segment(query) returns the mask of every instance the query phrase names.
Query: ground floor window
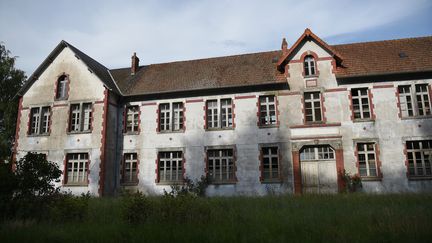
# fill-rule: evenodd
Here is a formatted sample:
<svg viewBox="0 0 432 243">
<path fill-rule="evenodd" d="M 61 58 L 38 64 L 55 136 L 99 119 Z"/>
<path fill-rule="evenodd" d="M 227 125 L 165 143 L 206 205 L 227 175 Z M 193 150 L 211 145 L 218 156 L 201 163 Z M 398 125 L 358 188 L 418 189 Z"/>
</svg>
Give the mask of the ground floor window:
<svg viewBox="0 0 432 243">
<path fill-rule="evenodd" d="M 266 182 L 273 181 L 277 180 L 276 181 L 280 180 L 279 155 L 279 150 L 277 146 L 271 146 L 267 147 L 262 147 L 261 150 L 261 169 L 262 167 L 261 176 L 261 181 Z"/>
<path fill-rule="evenodd" d="M 125 153 L 124 156 L 123 160 L 122 175 L 122 183 L 127 184 L 133 183 L 137 183 L 138 181 L 138 168 L 137 170 L 138 162 L 137 153 Z"/>
<path fill-rule="evenodd" d="M 408 169 L 408 175 L 411 177 L 431 177 L 432 175 L 431 167 L 432 161 L 432 140 L 422 140 L 418 141 L 407 141 L 406 144 L 407 151 Z"/>
<path fill-rule="evenodd" d="M 232 183 L 235 179 L 235 173 L 234 154 L 233 149 L 208 149 L 207 152 L 207 160 L 208 176 L 211 182 L 218 183 Z"/>
<path fill-rule="evenodd" d="M 87 153 L 69 153 L 68 155 L 67 153 L 66 173 L 65 178 L 66 176 L 66 180 L 65 184 L 87 184 L 88 182 L 88 166 L 89 162 Z"/>
<path fill-rule="evenodd" d="M 179 183 L 183 182 L 183 155 L 182 151 L 171 151 L 167 152 L 159 152 L 158 157 L 159 157 L 158 162 L 158 183 Z"/>
<path fill-rule="evenodd" d="M 378 175 L 378 171 L 376 155 L 375 147 L 376 147 L 374 142 L 369 142 L 371 143 L 357 143 L 357 157 L 358 163 L 359 173 L 361 177 L 377 177 Z"/>
</svg>

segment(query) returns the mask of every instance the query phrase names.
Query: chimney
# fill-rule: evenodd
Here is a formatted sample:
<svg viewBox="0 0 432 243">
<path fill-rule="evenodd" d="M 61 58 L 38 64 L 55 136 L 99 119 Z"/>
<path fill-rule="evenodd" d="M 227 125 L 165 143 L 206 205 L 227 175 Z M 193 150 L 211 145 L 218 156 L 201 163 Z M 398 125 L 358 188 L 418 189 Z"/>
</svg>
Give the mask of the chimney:
<svg viewBox="0 0 432 243">
<path fill-rule="evenodd" d="M 286 54 L 288 51 L 288 44 L 286 40 L 286 38 L 283 38 L 282 42 L 281 47 L 283 54 Z"/>
<path fill-rule="evenodd" d="M 139 59 L 136 55 L 136 52 L 134 52 L 133 56 L 130 58 L 132 59 L 131 64 L 131 75 L 135 75 L 138 71 L 139 67 Z"/>
</svg>

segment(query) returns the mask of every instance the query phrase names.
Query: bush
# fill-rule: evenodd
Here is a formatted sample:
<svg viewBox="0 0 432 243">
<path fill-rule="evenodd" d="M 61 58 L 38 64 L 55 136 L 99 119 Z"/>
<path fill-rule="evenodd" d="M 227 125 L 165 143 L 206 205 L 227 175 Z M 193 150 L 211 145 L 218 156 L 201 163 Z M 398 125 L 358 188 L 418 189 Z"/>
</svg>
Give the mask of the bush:
<svg viewBox="0 0 432 243">
<path fill-rule="evenodd" d="M 345 191 L 350 193 L 358 191 L 362 188 L 362 184 L 360 176 L 358 174 L 352 175 L 351 175 L 347 172 L 344 170 L 342 175 L 345 185 Z"/>
<path fill-rule="evenodd" d="M 151 213 L 152 207 L 150 200 L 140 192 L 134 193 L 123 193 L 121 202 L 122 206 L 122 215 L 123 219 L 129 223 L 134 224 L 139 223 L 143 223 L 147 220 Z"/>
</svg>

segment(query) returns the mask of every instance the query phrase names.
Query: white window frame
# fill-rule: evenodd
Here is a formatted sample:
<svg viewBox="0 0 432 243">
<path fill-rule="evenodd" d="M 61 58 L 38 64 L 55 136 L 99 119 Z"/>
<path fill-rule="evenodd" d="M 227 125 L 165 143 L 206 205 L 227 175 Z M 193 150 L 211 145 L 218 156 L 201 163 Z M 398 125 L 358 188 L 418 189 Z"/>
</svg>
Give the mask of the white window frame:
<svg viewBox="0 0 432 243">
<path fill-rule="evenodd" d="M 56 99 L 60 100 L 62 99 L 66 99 L 67 93 L 68 83 L 69 79 L 67 75 L 63 75 L 61 76 L 60 76 L 57 82 Z"/>
<path fill-rule="evenodd" d="M 262 159 L 261 157 L 262 169 L 262 180 L 263 182 L 270 181 L 276 181 L 280 180 L 280 174 L 279 147 L 277 146 L 262 146 L 261 149 Z M 276 168 L 274 168 L 274 160 L 276 160 Z M 274 149 L 276 149 L 276 153 L 271 152 Z M 274 176 L 274 170 L 276 170 L 276 176 Z M 268 166 L 265 165 L 268 164 Z"/>
<path fill-rule="evenodd" d="M 88 179 L 89 157 L 88 153 L 69 153 L 65 156 L 67 156 L 66 167 L 66 171 L 65 175 L 66 179 L 66 185 L 84 185 L 88 184 Z"/>
<path fill-rule="evenodd" d="M 372 117 L 372 113 L 370 101 L 369 96 L 369 89 L 367 88 L 355 88 L 351 89 L 351 99 L 353 111 L 353 120 L 371 119 Z M 355 101 L 357 101 L 357 104 L 355 104 Z M 363 93 L 365 90 L 365 94 Z M 355 117 L 358 116 L 360 117 Z"/>
<path fill-rule="evenodd" d="M 140 107 L 137 105 L 126 106 L 126 121 L 125 128 L 126 132 L 131 133 L 138 132 L 139 130 L 139 117 Z"/>
<path fill-rule="evenodd" d="M 401 115 L 404 119 L 406 117 L 427 116 L 431 116 L 432 114 L 431 108 L 432 108 L 430 93 L 430 86 L 426 83 L 421 83 L 417 84 L 399 85 L 398 90 L 400 106 Z M 426 90 L 416 91 L 419 87 L 421 88 L 426 87 Z"/>
<path fill-rule="evenodd" d="M 160 132 L 164 132 L 181 131 L 184 129 L 184 103 L 182 102 L 174 102 L 170 103 L 163 103 L 159 104 L 159 130 Z"/>
<path fill-rule="evenodd" d="M 123 157 L 122 178 L 122 183 L 125 184 L 136 184 L 138 181 L 138 157 L 137 153 L 124 153 Z"/>
<path fill-rule="evenodd" d="M 318 91 L 314 91 L 312 92 L 305 92 L 304 95 L 304 105 L 305 119 L 305 123 L 323 122 L 323 113 L 321 97 L 322 93 Z M 320 119 L 317 119 L 318 114 L 316 111 L 317 107 L 315 105 L 316 102 L 319 102 L 319 111 Z M 308 116 L 312 117 L 312 121 L 307 121 Z M 310 99 L 306 99 L 306 94 L 310 94 Z M 314 98 L 314 94 L 318 94 L 318 98 Z M 307 108 L 308 103 L 310 103 L 311 108 Z M 310 112 L 310 114 L 307 113 Z"/>
<path fill-rule="evenodd" d="M 212 99 L 206 101 L 206 125 L 207 129 L 224 129 L 233 128 L 234 119 L 233 118 L 233 100 L 230 98 L 222 98 L 220 99 Z"/>
<path fill-rule="evenodd" d="M 379 177 L 379 175 L 378 160 L 376 152 L 376 143 L 374 142 L 357 142 L 356 145 L 358 167 L 358 169 L 360 177 Z M 361 156 L 364 156 L 364 161 L 359 160 Z M 369 159 L 369 155 L 373 155 L 373 160 Z M 374 170 L 375 170 L 375 175 L 370 172 Z M 372 150 L 370 150 L 368 146 L 372 146 Z M 363 169 L 366 173 L 362 172 Z M 360 147 L 362 147 L 362 150 L 360 150 Z M 364 168 L 363 166 L 362 164 L 364 164 Z M 373 166 L 374 168 L 371 167 Z"/>
<path fill-rule="evenodd" d="M 183 176 L 184 172 L 183 155 L 183 151 L 159 151 L 158 156 L 158 166 L 157 170 L 158 174 L 158 183 L 167 184 L 173 184 L 182 183 L 184 179 Z"/>
<path fill-rule="evenodd" d="M 432 140 L 414 140 L 412 141 L 406 141 L 407 154 L 408 168 L 408 176 L 412 178 L 419 177 L 432 177 Z M 409 143 L 412 143 L 412 146 L 409 146 Z M 417 146 L 414 145 L 416 142 Z"/>
<path fill-rule="evenodd" d="M 329 145 L 308 145 L 303 148 L 302 149 L 300 153 L 300 161 L 318 161 L 335 160 L 335 152 L 333 148 Z"/>
<path fill-rule="evenodd" d="M 316 68 L 316 63 L 315 58 L 311 55 L 307 55 L 304 59 L 303 66 L 304 64 L 304 70 L 305 76 L 312 76 L 316 75 L 317 71 Z"/>
<path fill-rule="evenodd" d="M 30 110 L 30 130 L 29 134 L 32 135 L 45 135 L 49 133 L 50 123 L 51 107 L 49 106 L 43 106 L 41 107 L 32 107 Z"/>
<path fill-rule="evenodd" d="M 259 124 L 262 126 L 267 126 L 276 125 L 277 123 L 277 109 L 276 104 L 277 104 L 275 95 L 268 95 L 266 96 L 260 96 L 259 99 L 259 110 L 260 108 L 259 115 Z M 273 100 L 270 99 L 273 98 Z"/>
<path fill-rule="evenodd" d="M 207 155 L 207 169 L 208 167 L 207 175 L 211 183 L 232 183 L 236 181 L 236 170 L 234 154 L 234 148 L 223 148 L 221 149 L 207 149 L 206 153 Z"/>
<path fill-rule="evenodd" d="M 69 117 L 70 127 L 69 132 L 74 133 L 84 132 L 88 132 L 92 129 L 91 125 L 93 113 L 93 104 L 89 102 L 85 102 L 83 103 L 79 103 L 71 104 L 70 109 L 70 119 Z"/>
</svg>

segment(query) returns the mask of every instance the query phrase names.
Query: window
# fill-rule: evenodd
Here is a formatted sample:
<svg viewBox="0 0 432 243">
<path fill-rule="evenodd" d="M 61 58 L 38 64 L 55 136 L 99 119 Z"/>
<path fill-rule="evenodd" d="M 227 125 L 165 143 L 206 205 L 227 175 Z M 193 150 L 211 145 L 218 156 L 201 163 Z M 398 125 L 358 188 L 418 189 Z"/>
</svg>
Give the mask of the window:
<svg viewBox="0 0 432 243">
<path fill-rule="evenodd" d="M 271 95 L 273 96 L 263 96 L 259 97 L 259 124 L 264 126 L 267 125 L 273 125 L 277 124 L 276 105 L 276 100 L 275 96 Z"/>
<path fill-rule="evenodd" d="M 130 106 L 126 107 L 126 132 L 138 132 L 139 130 L 139 106 Z"/>
<path fill-rule="evenodd" d="M 158 169 L 158 183 L 179 183 L 183 182 L 183 157 L 181 151 L 174 151 L 172 152 L 159 152 Z"/>
<path fill-rule="evenodd" d="M 334 160 L 335 156 L 334 151 L 330 146 L 326 145 L 321 145 L 317 146 L 308 146 L 304 147 L 300 154 L 300 159 L 301 161 L 322 160 Z"/>
<path fill-rule="evenodd" d="M 64 75 L 61 75 L 57 81 L 56 99 L 65 99 L 67 98 L 68 88 L 68 76 Z"/>
<path fill-rule="evenodd" d="M 400 103 L 400 108 L 402 117 L 423 116 L 431 115 L 431 106 L 429 94 L 429 88 L 428 84 L 417 84 L 415 85 L 406 85 L 398 86 L 399 99 Z"/>
<path fill-rule="evenodd" d="M 314 57 L 310 55 L 309 55 L 305 57 L 304 62 L 304 72 L 305 76 L 309 76 L 316 75 L 316 67 Z"/>
<path fill-rule="evenodd" d="M 207 160 L 208 176 L 211 182 L 220 183 L 232 183 L 235 179 L 235 167 L 234 162 L 233 149 L 208 149 L 207 152 Z"/>
<path fill-rule="evenodd" d="M 432 175 L 431 167 L 432 161 L 432 140 L 424 140 L 420 141 L 407 141 L 406 144 L 407 149 L 408 169 L 408 175 L 411 177 L 431 177 Z"/>
<path fill-rule="evenodd" d="M 375 147 L 375 143 L 357 143 L 357 156 L 359 169 L 359 173 L 361 177 L 377 177 L 378 175 L 378 171 L 376 159 Z"/>
<path fill-rule="evenodd" d="M 159 107 L 159 131 L 178 131 L 184 129 L 184 119 L 183 104 L 182 102 L 179 102 L 175 103 L 171 103 L 173 104 L 168 103 L 160 104 Z"/>
<path fill-rule="evenodd" d="M 262 162 L 262 176 L 261 180 L 265 182 L 266 181 L 278 181 L 280 180 L 279 161 L 278 147 L 276 146 L 272 146 L 274 147 L 262 147 L 261 149 L 262 159 L 261 164 Z"/>
<path fill-rule="evenodd" d="M 125 153 L 124 156 L 123 160 L 122 175 L 122 183 L 127 184 L 134 184 L 138 182 L 137 171 L 138 173 L 137 166 L 138 164 L 137 153 Z"/>
<path fill-rule="evenodd" d="M 92 104 L 90 103 L 83 103 L 79 104 L 73 104 L 71 105 L 70 116 L 70 132 L 86 132 L 91 130 L 92 110 Z"/>
<path fill-rule="evenodd" d="M 46 106 L 48 107 L 39 107 L 31 108 L 30 115 L 30 129 L 29 134 L 34 135 L 38 135 L 47 134 L 49 133 L 50 119 L 50 107 Z"/>
<path fill-rule="evenodd" d="M 308 92 L 304 94 L 305 115 L 306 123 L 311 122 L 318 122 L 322 121 L 321 104 L 321 96 L 320 92 Z"/>
<path fill-rule="evenodd" d="M 232 100 L 230 98 L 228 99 L 212 100 L 208 100 L 206 104 L 206 119 L 207 121 L 206 126 L 208 129 L 221 128 L 233 128 Z"/>
<path fill-rule="evenodd" d="M 354 119 L 370 119 L 371 117 L 371 113 L 369 100 L 368 89 L 366 88 L 361 88 L 357 89 L 352 89 L 351 92 Z"/>
<path fill-rule="evenodd" d="M 65 178 L 66 176 L 66 180 L 65 184 L 87 184 L 88 182 L 88 154 L 86 153 L 74 153 L 70 154 L 67 154 L 67 164 L 66 173 Z"/>
</svg>

